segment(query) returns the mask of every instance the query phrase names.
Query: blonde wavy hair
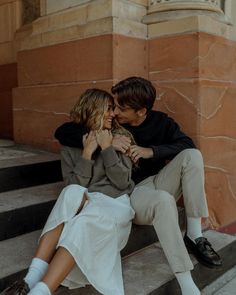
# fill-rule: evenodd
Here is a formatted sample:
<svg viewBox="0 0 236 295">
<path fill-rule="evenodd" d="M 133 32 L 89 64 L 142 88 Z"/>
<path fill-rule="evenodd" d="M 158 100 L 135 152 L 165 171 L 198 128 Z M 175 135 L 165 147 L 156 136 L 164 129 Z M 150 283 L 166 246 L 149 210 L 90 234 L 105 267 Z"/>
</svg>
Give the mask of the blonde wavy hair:
<svg viewBox="0 0 236 295">
<path fill-rule="evenodd" d="M 99 130 L 103 128 L 104 114 L 108 109 L 108 105 L 111 100 L 113 104 L 113 97 L 107 92 L 103 90 L 93 88 L 95 89 L 87 89 L 80 97 L 70 112 L 70 116 L 73 121 L 82 125 L 84 125 L 89 129 L 95 130 Z"/>
<path fill-rule="evenodd" d="M 104 90 L 94 88 L 92 89 L 88 89 L 81 95 L 79 99 L 71 110 L 70 115 L 71 119 L 76 123 L 86 126 L 90 130 L 100 130 L 103 128 L 104 118 L 105 113 L 108 109 L 110 102 L 114 103 L 114 100 L 111 94 Z M 120 125 L 119 124 L 116 119 L 113 119 L 112 126 L 112 134 L 118 134 L 128 136 L 131 140 L 132 144 L 136 144 L 131 133 Z"/>
</svg>

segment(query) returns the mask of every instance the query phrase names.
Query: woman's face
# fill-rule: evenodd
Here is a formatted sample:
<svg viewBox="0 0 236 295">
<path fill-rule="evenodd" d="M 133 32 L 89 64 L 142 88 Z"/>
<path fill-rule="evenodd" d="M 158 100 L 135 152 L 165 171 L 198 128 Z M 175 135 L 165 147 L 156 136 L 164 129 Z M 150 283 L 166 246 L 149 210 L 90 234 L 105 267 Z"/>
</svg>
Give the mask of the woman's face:
<svg viewBox="0 0 236 295">
<path fill-rule="evenodd" d="M 112 122 L 115 115 L 114 114 L 114 105 L 112 101 L 109 101 L 108 106 L 108 108 L 104 115 L 103 124 L 103 129 L 111 129 L 112 127 Z"/>
</svg>

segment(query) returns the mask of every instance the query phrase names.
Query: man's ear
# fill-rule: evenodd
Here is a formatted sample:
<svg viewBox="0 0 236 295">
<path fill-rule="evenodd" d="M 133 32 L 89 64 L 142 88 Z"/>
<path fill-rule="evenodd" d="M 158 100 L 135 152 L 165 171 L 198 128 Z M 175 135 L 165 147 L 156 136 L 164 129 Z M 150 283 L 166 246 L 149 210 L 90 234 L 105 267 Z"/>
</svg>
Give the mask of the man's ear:
<svg viewBox="0 0 236 295">
<path fill-rule="evenodd" d="M 142 117 L 146 115 L 147 111 L 147 109 L 145 108 L 141 108 L 143 109 L 138 110 L 137 113 L 140 117 Z"/>
</svg>

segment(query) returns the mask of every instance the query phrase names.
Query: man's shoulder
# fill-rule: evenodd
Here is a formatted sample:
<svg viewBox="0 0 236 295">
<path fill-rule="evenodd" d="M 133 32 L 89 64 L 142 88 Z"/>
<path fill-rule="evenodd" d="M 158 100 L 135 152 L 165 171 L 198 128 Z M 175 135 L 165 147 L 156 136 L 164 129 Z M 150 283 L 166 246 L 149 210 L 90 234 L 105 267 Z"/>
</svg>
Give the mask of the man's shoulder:
<svg viewBox="0 0 236 295">
<path fill-rule="evenodd" d="M 82 145 L 82 136 L 88 132 L 86 127 L 74 122 L 66 122 L 57 128 L 54 135 L 56 139 L 60 142 L 61 145 L 65 145 L 73 147 L 81 147 Z"/>
<path fill-rule="evenodd" d="M 72 121 L 68 122 L 66 122 L 61 125 L 56 129 L 55 133 L 55 137 L 57 137 L 57 135 L 64 134 L 68 134 L 66 135 L 73 134 L 75 132 L 81 131 L 81 132 L 85 131 L 86 128 L 83 126 L 79 124 Z"/>
<path fill-rule="evenodd" d="M 169 118 L 168 114 L 160 111 L 152 110 L 149 115 L 150 120 L 153 121 L 162 121 L 167 119 L 168 118 Z"/>
<path fill-rule="evenodd" d="M 81 125 L 78 124 L 72 121 L 68 121 L 70 122 L 66 122 L 59 126 L 57 129 L 69 129 L 67 130 L 73 129 L 77 129 L 81 128 Z"/>
</svg>

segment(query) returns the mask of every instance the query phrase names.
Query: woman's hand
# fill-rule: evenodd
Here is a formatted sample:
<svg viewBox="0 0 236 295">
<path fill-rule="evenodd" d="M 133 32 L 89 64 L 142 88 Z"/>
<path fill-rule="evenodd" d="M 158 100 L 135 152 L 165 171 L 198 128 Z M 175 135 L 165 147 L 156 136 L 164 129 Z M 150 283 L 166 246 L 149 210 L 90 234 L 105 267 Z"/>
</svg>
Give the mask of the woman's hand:
<svg viewBox="0 0 236 295">
<path fill-rule="evenodd" d="M 86 159 L 91 159 L 92 155 L 97 148 L 98 146 L 98 144 L 95 133 L 94 131 L 90 131 L 89 134 L 85 134 L 83 137 L 83 144 L 84 148 L 82 153 L 82 157 Z"/>
<path fill-rule="evenodd" d="M 96 131 L 96 137 L 98 145 L 100 146 L 103 151 L 105 149 L 112 145 L 112 141 L 113 137 L 111 131 L 109 130 L 99 130 L 101 131 Z"/>
</svg>

